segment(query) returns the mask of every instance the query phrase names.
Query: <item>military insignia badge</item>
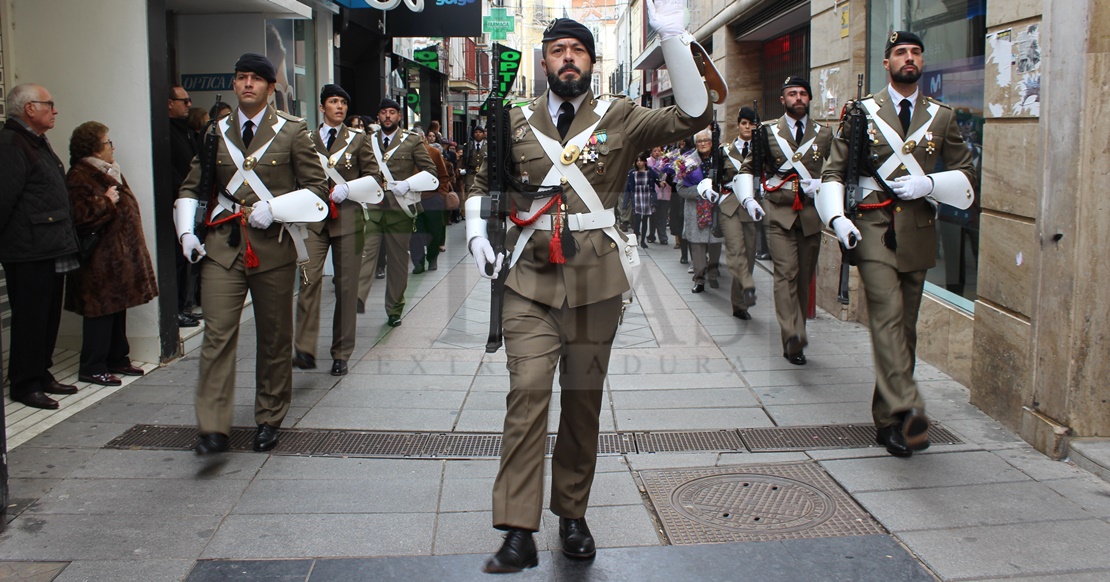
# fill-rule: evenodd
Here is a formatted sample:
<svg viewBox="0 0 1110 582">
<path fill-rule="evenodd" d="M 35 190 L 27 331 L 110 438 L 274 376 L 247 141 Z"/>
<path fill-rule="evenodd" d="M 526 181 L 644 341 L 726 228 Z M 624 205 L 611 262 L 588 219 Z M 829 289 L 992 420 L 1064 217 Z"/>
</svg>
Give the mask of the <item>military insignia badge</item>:
<svg viewBox="0 0 1110 582">
<path fill-rule="evenodd" d="M 513 137 L 514 141 L 519 141 L 523 139 L 527 135 L 528 131 L 527 124 L 518 128 L 514 132 Z"/>
<path fill-rule="evenodd" d="M 564 165 L 574 164 L 581 152 L 580 148 L 576 145 L 570 144 L 564 150 L 561 156 L 561 160 Z"/>
<path fill-rule="evenodd" d="M 927 141 L 926 148 L 927 154 L 931 154 L 935 152 L 935 145 L 933 141 L 933 133 L 930 131 L 926 131 L 925 137 Z"/>
<path fill-rule="evenodd" d="M 800 160 L 802 156 L 802 154 L 799 150 L 799 152 L 795 152 L 792 157 L 792 161 L 796 162 Z"/>
<path fill-rule="evenodd" d="M 246 158 L 243 163 L 244 170 L 251 171 L 255 167 L 257 163 L 257 159 L 252 156 Z"/>
<path fill-rule="evenodd" d="M 334 168 L 336 164 L 336 160 L 333 158 L 332 158 L 328 160 L 328 167 L 330 168 Z"/>
<path fill-rule="evenodd" d="M 898 31 L 892 32 L 891 37 L 890 35 L 889 42 L 892 44 L 896 43 L 898 38 L 898 32 L 896 32 Z"/>
<path fill-rule="evenodd" d="M 914 140 L 910 140 L 904 143 L 902 150 L 906 154 L 911 154 L 915 148 L 918 143 Z"/>
</svg>

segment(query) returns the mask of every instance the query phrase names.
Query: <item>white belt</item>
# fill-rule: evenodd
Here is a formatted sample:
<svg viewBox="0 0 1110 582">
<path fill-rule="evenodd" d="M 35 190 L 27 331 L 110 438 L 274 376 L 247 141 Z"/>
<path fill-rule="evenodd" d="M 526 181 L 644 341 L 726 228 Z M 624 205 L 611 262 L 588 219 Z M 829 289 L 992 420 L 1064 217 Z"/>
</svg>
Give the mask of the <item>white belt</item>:
<svg viewBox="0 0 1110 582">
<path fill-rule="evenodd" d="M 616 225 L 615 215 L 611 210 L 598 213 L 593 213 L 569 214 L 566 218 L 570 230 L 575 232 L 593 230 L 598 230 L 610 227 Z M 536 221 L 528 225 L 535 230 L 550 231 L 553 227 L 553 221 L 554 215 L 549 214 L 545 214 L 538 217 Z"/>
<path fill-rule="evenodd" d="M 859 187 L 871 191 L 882 192 L 883 190 L 876 180 L 872 178 L 868 177 L 860 177 L 858 183 Z"/>
</svg>

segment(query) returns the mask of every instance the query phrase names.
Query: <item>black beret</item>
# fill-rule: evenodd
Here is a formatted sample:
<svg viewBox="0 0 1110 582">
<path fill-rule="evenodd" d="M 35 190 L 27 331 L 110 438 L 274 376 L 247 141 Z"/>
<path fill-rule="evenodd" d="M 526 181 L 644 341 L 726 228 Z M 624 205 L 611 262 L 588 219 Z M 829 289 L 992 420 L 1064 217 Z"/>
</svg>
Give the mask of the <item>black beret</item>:
<svg viewBox="0 0 1110 582">
<path fill-rule="evenodd" d="M 591 59 L 592 62 L 596 62 L 595 41 L 593 36 L 589 29 L 580 23 L 568 18 L 557 18 L 551 22 L 545 30 L 541 41 L 544 43 L 567 38 L 573 38 L 582 43 Z"/>
<path fill-rule="evenodd" d="M 741 120 L 746 119 L 754 124 L 756 121 L 757 115 L 755 110 L 751 107 L 743 106 L 739 111 L 737 122 Z"/>
<path fill-rule="evenodd" d="M 475 125 L 471 130 L 471 135 L 472 135 L 476 132 L 480 131 L 485 132 L 485 128 L 479 125 Z"/>
<path fill-rule="evenodd" d="M 790 87 L 800 87 L 806 90 L 807 94 L 812 98 L 812 91 L 809 82 L 803 78 L 795 76 L 791 76 L 785 80 L 782 86 L 782 91 Z"/>
<path fill-rule="evenodd" d="M 386 97 L 381 102 L 379 106 L 379 111 L 383 109 L 391 108 L 401 112 L 401 105 L 396 101 L 390 98 Z"/>
<path fill-rule="evenodd" d="M 262 55 L 254 53 L 244 53 L 236 63 L 234 69 L 235 72 L 247 72 L 254 73 L 265 79 L 270 83 L 276 83 L 276 71 L 274 66 L 268 58 Z"/>
<path fill-rule="evenodd" d="M 889 37 L 885 46 L 884 56 L 888 57 L 895 46 L 906 44 L 917 45 L 923 52 L 925 49 L 922 39 L 915 33 L 907 31 L 893 31 Z"/>
<path fill-rule="evenodd" d="M 327 84 L 322 87 L 320 95 L 320 103 L 323 104 L 331 97 L 336 96 L 343 98 L 349 105 L 351 99 L 348 93 L 341 87 L 335 84 Z"/>
</svg>

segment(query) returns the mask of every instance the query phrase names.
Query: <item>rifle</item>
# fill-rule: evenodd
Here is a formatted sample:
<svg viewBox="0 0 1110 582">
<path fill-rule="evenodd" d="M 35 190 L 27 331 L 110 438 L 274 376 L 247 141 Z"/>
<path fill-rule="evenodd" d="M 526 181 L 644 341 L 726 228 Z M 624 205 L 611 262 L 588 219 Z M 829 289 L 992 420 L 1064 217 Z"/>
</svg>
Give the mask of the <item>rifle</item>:
<svg viewBox="0 0 1110 582">
<path fill-rule="evenodd" d="M 193 231 L 202 244 L 207 235 L 207 209 L 211 204 L 215 204 L 216 189 L 215 182 L 218 149 L 220 138 L 218 130 L 218 119 L 212 117 L 207 123 L 202 133 L 202 139 L 201 150 L 198 154 L 201 170 L 198 192 L 200 200 L 194 220 L 195 226 Z M 196 250 L 191 260 L 186 262 L 186 294 L 184 306 L 184 312 L 189 313 L 195 304 L 196 285 L 193 265 L 196 258 Z M 213 111 L 220 111 L 221 95 L 217 94 Z"/>
<path fill-rule="evenodd" d="M 860 73 L 857 80 L 857 99 L 848 103 L 843 116 L 847 129 L 848 154 L 846 171 L 844 176 L 845 184 L 845 216 L 854 216 L 862 197 L 862 190 L 859 186 L 859 177 L 863 176 L 869 153 L 869 142 L 866 131 L 867 123 L 866 116 L 861 105 L 863 81 L 864 76 Z M 855 252 L 841 244 L 841 253 L 842 257 L 838 290 L 838 302 L 844 305 L 849 305 L 849 274 L 850 266 L 855 264 Z M 853 243 L 855 238 L 853 233 L 850 237 Z"/>
<path fill-rule="evenodd" d="M 754 127 L 752 133 L 750 154 L 752 155 L 753 163 L 753 171 L 754 185 L 753 192 L 757 201 L 762 201 L 762 188 L 763 178 L 765 170 L 764 165 L 766 154 L 769 148 L 765 128 L 762 123 L 758 111 L 758 100 L 753 100 L 753 109 L 755 113 Z"/>
<path fill-rule="evenodd" d="M 716 119 L 716 111 L 715 109 L 711 132 L 712 138 L 712 147 L 710 177 L 712 184 L 712 190 L 719 194 L 723 194 L 724 158 L 720 145 L 720 127 Z M 711 236 L 718 238 L 724 237 L 720 219 L 719 199 L 712 204 L 711 217 Z"/>
<path fill-rule="evenodd" d="M 495 255 L 505 253 L 506 223 L 509 215 L 508 174 L 508 157 L 511 146 L 510 107 L 506 107 L 505 101 L 519 70 L 522 53 L 495 42 L 493 60 L 494 82 L 489 96 L 481 109 L 487 117 L 488 142 L 486 156 L 489 196 L 482 199 L 481 217 L 487 221 L 487 233 Z M 509 269 L 506 258 L 498 277 L 491 281 L 491 299 L 490 328 L 486 348 L 486 353 L 495 353 L 503 344 L 502 316 L 505 285 Z M 492 274 L 493 265 L 487 265 L 487 276 Z"/>
</svg>

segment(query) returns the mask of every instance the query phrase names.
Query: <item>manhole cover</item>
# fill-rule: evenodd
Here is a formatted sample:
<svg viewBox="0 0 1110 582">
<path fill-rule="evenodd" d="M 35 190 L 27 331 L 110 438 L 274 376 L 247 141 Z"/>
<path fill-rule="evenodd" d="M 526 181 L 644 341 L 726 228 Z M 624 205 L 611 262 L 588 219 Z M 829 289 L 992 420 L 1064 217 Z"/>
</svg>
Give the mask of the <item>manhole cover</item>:
<svg viewBox="0 0 1110 582">
<path fill-rule="evenodd" d="M 769 465 L 641 471 L 640 476 L 671 542 L 676 545 L 882 534 L 883 530 L 867 513 L 816 464 L 806 462 Z"/>
</svg>

